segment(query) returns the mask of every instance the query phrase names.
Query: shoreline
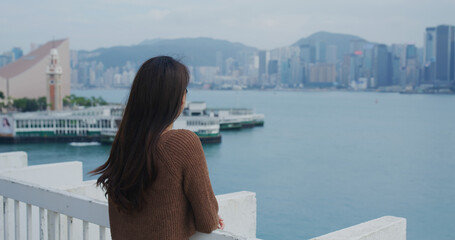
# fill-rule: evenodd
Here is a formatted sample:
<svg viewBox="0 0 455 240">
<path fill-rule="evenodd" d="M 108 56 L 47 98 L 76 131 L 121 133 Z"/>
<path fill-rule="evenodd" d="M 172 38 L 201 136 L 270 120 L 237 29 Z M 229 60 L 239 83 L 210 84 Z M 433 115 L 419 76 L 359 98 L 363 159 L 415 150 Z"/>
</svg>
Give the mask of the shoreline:
<svg viewBox="0 0 455 240">
<path fill-rule="evenodd" d="M 222 91 L 237 92 L 246 91 L 269 92 L 339 92 L 362 93 L 395 93 L 402 94 L 437 95 L 455 95 L 455 92 L 423 92 L 413 91 L 409 92 L 401 91 L 388 90 L 372 89 L 362 90 L 340 89 L 336 89 L 332 88 L 322 89 L 316 88 L 318 89 L 291 88 L 269 89 L 243 89 L 239 90 L 235 89 L 215 89 L 193 88 L 188 88 L 192 90 L 209 91 Z M 128 90 L 131 88 L 71 88 L 71 91 L 85 91 L 114 90 Z"/>
</svg>

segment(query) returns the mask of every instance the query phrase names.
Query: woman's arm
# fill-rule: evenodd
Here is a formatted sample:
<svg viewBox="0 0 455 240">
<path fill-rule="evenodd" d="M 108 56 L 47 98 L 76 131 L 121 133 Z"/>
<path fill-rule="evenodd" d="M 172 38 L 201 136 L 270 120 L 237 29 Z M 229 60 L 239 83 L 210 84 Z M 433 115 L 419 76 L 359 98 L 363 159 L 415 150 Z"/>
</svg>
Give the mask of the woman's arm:
<svg viewBox="0 0 455 240">
<path fill-rule="evenodd" d="M 194 142 L 193 146 L 191 150 L 192 154 L 190 154 L 191 159 L 189 159 L 183 170 L 183 183 L 184 191 L 192 207 L 195 219 L 196 230 L 200 232 L 209 233 L 218 228 L 220 221 L 218 214 L 218 204 L 213 191 L 210 180 L 205 156 L 199 138 L 193 132 L 191 142 Z"/>
</svg>

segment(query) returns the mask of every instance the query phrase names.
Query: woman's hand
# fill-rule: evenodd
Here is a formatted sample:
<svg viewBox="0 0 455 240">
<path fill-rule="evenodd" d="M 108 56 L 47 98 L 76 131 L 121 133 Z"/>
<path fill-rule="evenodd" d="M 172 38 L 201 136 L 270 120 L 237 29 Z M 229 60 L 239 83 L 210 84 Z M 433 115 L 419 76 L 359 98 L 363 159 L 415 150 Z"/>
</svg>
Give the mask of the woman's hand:
<svg viewBox="0 0 455 240">
<path fill-rule="evenodd" d="M 218 215 L 219 220 L 218 229 L 223 230 L 225 225 L 224 222 L 224 220 L 220 217 Z"/>
</svg>

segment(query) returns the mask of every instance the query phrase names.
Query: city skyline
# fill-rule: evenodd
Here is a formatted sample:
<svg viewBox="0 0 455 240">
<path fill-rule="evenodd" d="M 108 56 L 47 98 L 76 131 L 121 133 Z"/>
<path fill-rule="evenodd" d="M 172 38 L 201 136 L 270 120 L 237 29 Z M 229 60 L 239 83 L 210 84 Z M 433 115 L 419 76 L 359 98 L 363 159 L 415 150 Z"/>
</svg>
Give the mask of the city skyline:
<svg viewBox="0 0 455 240">
<path fill-rule="evenodd" d="M 388 44 L 397 43 L 414 43 L 419 47 L 423 46 L 423 28 L 443 24 L 453 25 L 455 18 L 449 11 L 455 8 L 455 2 L 446 0 L 430 3 L 405 0 L 370 3 L 354 0 L 339 2 L 332 0 L 313 2 L 289 1 L 285 3 L 273 1 L 223 1 L 211 2 L 207 1 L 189 2 L 175 1 L 165 2 L 137 0 L 133 1 L 115 0 L 100 0 L 87 2 L 81 1 L 68 3 L 49 1 L 34 2 L 30 1 L 1 3 L 0 29 L 0 53 L 17 46 L 28 52 L 30 48 L 30 43 L 43 43 L 51 39 L 70 38 L 72 50 L 92 50 L 97 48 L 121 45 L 134 45 L 146 39 L 164 38 L 169 39 L 188 37 L 207 37 L 241 43 L 261 49 L 271 49 L 289 45 L 300 39 L 319 31 L 350 34 L 361 37 L 369 41 Z"/>
</svg>

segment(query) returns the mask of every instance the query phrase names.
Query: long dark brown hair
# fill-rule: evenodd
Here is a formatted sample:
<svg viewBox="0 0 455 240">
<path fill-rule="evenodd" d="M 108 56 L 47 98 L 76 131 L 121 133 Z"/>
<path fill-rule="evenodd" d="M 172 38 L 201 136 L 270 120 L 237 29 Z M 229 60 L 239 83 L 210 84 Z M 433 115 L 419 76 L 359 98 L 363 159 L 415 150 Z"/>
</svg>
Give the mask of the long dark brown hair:
<svg viewBox="0 0 455 240">
<path fill-rule="evenodd" d="M 108 160 L 102 165 L 91 172 L 91 174 L 101 174 L 97 181 L 97 185 L 105 189 L 108 197 L 124 212 L 130 212 L 141 209 L 145 201 L 144 192 L 153 182 L 155 178 L 155 172 L 153 154 L 156 148 L 158 139 L 165 129 L 173 123 L 180 113 L 182 101 L 189 82 L 189 74 L 185 65 L 168 56 L 159 56 L 147 60 L 138 71 L 133 82 L 127 104 L 124 111 L 122 120 L 112 146 Z"/>
</svg>

